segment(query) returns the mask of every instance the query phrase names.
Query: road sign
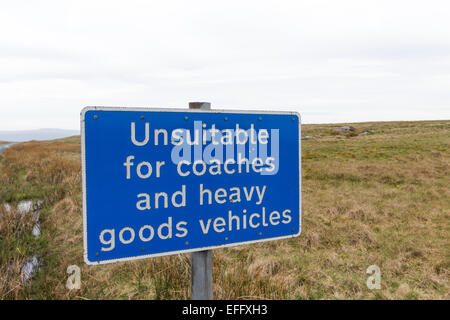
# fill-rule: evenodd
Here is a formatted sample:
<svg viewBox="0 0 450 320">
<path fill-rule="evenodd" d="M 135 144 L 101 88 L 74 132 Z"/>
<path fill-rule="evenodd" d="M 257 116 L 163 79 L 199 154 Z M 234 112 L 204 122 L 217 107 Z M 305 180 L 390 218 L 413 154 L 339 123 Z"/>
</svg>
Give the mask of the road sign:
<svg viewBox="0 0 450 320">
<path fill-rule="evenodd" d="M 84 259 L 87 264 L 105 263 L 180 253 L 206 250 L 228 246 L 287 238 L 299 235 L 301 231 L 300 172 L 300 114 L 292 112 L 278 112 L 125 108 L 86 107 L 81 114 L 83 185 Z"/>
</svg>

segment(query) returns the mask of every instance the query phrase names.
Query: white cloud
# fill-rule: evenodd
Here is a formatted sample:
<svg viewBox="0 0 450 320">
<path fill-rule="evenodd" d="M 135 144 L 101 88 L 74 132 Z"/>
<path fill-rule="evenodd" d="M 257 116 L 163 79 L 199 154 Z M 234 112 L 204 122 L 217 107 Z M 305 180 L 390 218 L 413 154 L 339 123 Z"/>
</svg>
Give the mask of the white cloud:
<svg viewBox="0 0 450 320">
<path fill-rule="evenodd" d="M 192 1 L 41 1 L 37 2 L 19 1 L 2 3 L 0 13 L 0 126 L 2 130 L 47 127 L 78 128 L 80 108 L 89 105 L 187 107 L 188 101 L 201 100 L 212 101 L 213 107 L 232 109 L 296 110 L 303 113 L 305 122 L 335 122 L 379 120 L 450 119 L 450 4 L 446 1 Z"/>
</svg>

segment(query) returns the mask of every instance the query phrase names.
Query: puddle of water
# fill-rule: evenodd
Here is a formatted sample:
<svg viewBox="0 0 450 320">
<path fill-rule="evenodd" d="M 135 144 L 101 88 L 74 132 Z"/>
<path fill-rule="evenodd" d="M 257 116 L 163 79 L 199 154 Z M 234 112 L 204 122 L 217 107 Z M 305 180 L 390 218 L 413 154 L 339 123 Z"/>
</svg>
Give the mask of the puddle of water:
<svg viewBox="0 0 450 320">
<path fill-rule="evenodd" d="M 39 237 L 41 233 L 41 228 L 39 218 L 39 214 L 41 207 L 42 209 L 43 201 L 41 200 L 25 200 L 19 202 L 16 208 L 16 212 L 21 215 L 28 214 L 32 214 L 35 221 L 32 229 L 32 233 L 34 237 Z M 38 269 L 40 264 L 38 257 L 34 255 L 30 255 L 26 260 L 21 272 L 21 276 L 22 280 L 25 284 L 29 284 L 32 278 Z M 8 203 L 4 203 L 3 205 L 7 213 L 11 212 L 12 206 Z"/>
<path fill-rule="evenodd" d="M 37 270 L 40 264 L 38 257 L 34 255 L 27 258 L 24 265 L 22 269 L 21 275 L 22 279 L 23 282 L 28 284 Z"/>
<path fill-rule="evenodd" d="M 20 201 L 18 205 L 17 204 L 17 209 L 18 213 L 25 214 L 31 212 L 33 208 L 33 201 L 31 200 L 23 200 L 25 201 Z"/>
<path fill-rule="evenodd" d="M 4 208 L 7 213 L 10 213 L 11 209 L 11 205 L 8 203 L 4 203 Z"/>
<path fill-rule="evenodd" d="M 39 237 L 41 233 L 41 228 L 39 218 L 39 214 L 41 207 L 42 209 L 43 201 L 41 200 L 25 200 L 19 202 L 16 209 L 18 214 L 27 214 L 31 213 L 35 219 L 35 223 L 32 230 L 33 237 Z M 21 277 L 23 282 L 28 285 L 36 272 L 40 266 L 40 262 L 37 256 L 31 254 L 26 260 L 21 272 Z M 3 204 L 6 212 L 11 212 L 12 206 L 8 202 Z"/>
<path fill-rule="evenodd" d="M 16 144 L 17 143 L 9 143 L 11 144 L 0 145 L 0 154 L 6 150 L 8 148 Z"/>
<path fill-rule="evenodd" d="M 23 200 L 18 203 L 17 208 L 18 213 L 22 214 L 26 214 L 31 212 L 36 219 L 36 214 L 38 217 L 39 210 L 42 208 L 43 202 L 42 200 Z"/>
<path fill-rule="evenodd" d="M 41 229 L 39 221 L 37 221 L 34 225 L 32 231 L 32 233 L 34 237 L 39 237 L 41 233 Z"/>
<path fill-rule="evenodd" d="M 43 204 L 42 200 L 26 200 L 19 202 L 19 203 L 16 208 L 17 212 L 17 213 L 22 214 L 22 215 L 31 213 L 32 214 L 35 221 L 32 231 L 33 236 L 38 237 L 40 236 L 41 232 L 41 230 L 39 218 L 40 208 L 41 208 Z M 7 213 L 11 212 L 11 204 L 7 203 L 4 203 L 3 205 Z"/>
</svg>

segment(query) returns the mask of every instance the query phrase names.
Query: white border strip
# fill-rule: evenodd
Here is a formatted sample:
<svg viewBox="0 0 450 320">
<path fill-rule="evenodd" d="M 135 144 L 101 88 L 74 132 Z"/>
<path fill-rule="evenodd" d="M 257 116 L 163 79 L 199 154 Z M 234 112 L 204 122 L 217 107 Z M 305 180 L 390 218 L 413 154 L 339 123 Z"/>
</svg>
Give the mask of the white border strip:
<svg viewBox="0 0 450 320">
<path fill-rule="evenodd" d="M 81 136 L 82 158 L 82 181 L 83 203 L 83 231 L 84 235 L 83 239 L 84 247 L 84 251 L 83 255 L 85 263 L 89 265 L 96 265 L 124 261 L 129 261 L 155 257 L 208 250 L 262 242 L 298 237 L 301 233 L 302 224 L 301 217 L 302 219 L 301 174 L 301 117 L 300 113 L 293 111 L 260 111 L 248 110 L 244 111 L 234 110 L 225 110 L 213 109 L 209 110 L 195 109 L 165 108 L 109 107 L 86 107 L 81 110 Z M 231 243 L 214 246 L 202 247 L 168 252 L 134 256 L 122 258 L 99 261 L 91 261 L 88 259 L 87 236 L 87 209 L 86 186 L 86 169 L 85 146 L 85 113 L 92 110 L 105 111 L 134 111 L 149 112 L 200 113 L 215 113 L 238 114 L 259 114 L 282 115 L 292 115 L 298 117 L 299 135 L 298 139 L 299 143 L 299 164 L 298 168 L 299 172 L 299 230 L 297 234 L 248 241 Z"/>
</svg>

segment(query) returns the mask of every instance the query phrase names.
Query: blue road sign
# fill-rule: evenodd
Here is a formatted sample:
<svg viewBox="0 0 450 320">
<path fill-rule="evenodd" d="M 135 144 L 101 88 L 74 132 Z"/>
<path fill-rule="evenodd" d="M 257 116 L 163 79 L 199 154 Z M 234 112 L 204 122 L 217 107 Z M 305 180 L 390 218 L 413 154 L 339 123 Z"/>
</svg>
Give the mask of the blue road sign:
<svg viewBox="0 0 450 320">
<path fill-rule="evenodd" d="M 209 110 L 152 109 L 87 107 L 81 113 L 83 188 L 84 257 L 87 264 L 105 263 L 217 248 L 297 236 L 301 233 L 300 114 L 292 112 L 269 112 Z"/>
</svg>

